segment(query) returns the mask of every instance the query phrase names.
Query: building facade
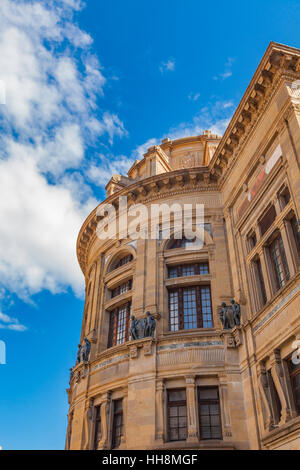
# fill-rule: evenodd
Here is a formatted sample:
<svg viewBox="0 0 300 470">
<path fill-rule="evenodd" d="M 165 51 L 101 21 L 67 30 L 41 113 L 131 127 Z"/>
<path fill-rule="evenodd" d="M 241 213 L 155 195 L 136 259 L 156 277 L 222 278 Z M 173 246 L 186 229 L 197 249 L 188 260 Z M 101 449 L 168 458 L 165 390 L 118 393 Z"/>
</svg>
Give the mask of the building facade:
<svg viewBox="0 0 300 470">
<path fill-rule="evenodd" d="M 222 139 L 206 130 L 203 135 L 171 141 L 167 138 L 158 146 L 151 147 L 142 160 L 136 161 L 126 176 L 114 175 L 107 185 L 107 199 L 89 215 L 79 234 L 77 247 L 78 259 L 86 281 L 86 296 L 78 360 L 71 371 L 66 449 L 300 449 L 300 363 L 297 353 L 300 342 L 300 232 L 300 50 L 271 42 Z M 114 207 L 119 221 L 124 212 L 120 196 L 126 198 L 129 210 L 129 225 L 134 215 L 130 208 L 141 204 L 145 211 L 140 226 L 151 225 L 147 218 L 155 204 L 177 205 L 171 213 L 171 228 L 169 236 L 165 238 L 163 220 L 158 218 L 158 238 L 126 236 L 118 225 L 115 238 L 101 237 L 101 208 L 108 203 Z M 188 204 L 204 206 L 202 245 L 196 246 L 182 235 L 178 237 L 176 211 Z M 152 329 L 148 335 L 142 333 L 147 311 Z M 238 308 L 238 319 L 231 315 L 225 322 L 221 312 L 233 312 Z M 194 209 L 190 216 L 192 227 L 196 227 L 196 215 Z"/>
</svg>

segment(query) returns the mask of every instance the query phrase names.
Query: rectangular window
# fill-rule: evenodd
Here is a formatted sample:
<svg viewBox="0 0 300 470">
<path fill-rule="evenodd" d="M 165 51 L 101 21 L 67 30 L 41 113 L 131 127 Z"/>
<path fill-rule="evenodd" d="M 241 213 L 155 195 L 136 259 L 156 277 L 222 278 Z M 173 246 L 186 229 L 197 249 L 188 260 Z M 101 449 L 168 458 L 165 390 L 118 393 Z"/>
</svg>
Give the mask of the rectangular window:
<svg viewBox="0 0 300 470">
<path fill-rule="evenodd" d="M 257 238 L 255 233 L 253 231 L 252 233 L 248 235 L 247 240 L 248 242 L 249 252 L 253 250 L 257 243 Z"/>
<path fill-rule="evenodd" d="M 121 442 L 121 438 L 123 434 L 123 399 L 113 400 L 113 418 L 112 439 L 112 449 L 117 448 L 119 447 Z"/>
<path fill-rule="evenodd" d="M 168 270 L 168 275 L 169 279 L 179 277 L 181 277 L 199 275 L 204 275 L 209 274 L 209 267 L 208 263 L 197 263 L 195 264 L 191 264 L 181 265 L 173 267 L 169 267 Z"/>
<path fill-rule="evenodd" d="M 112 291 L 112 298 L 116 297 L 117 296 L 127 292 L 131 290 L 132 288 L 132 280 L 130 280 L 118 286 L 114 289 Z"/>
<path fill-rule="evenodd" d="M 255 275 L 257 283 L 258 288 L 258 292 L 260 299 L 262 305 L 265 305 L 267 302 L 267 298 L 264 280 L 262 271 L 261 262 L 259 258 L 253 262 L 255 271 Z"/>
<path fill-rule="evenodd" d="M 214 440 L 212 439 L 221 440 L 222 438 L 222 434 L 221 421 L 220 410 L 219 393 L 217 387 L 210 387 L 208 388 L 198 388 L 198 401 L 199 417 L 200 439 L 203 440 Z"/>
<path fill-rule="evenodd" d="M 116 265 L 115 268 L 116 269 L 129 263 L 132 261 L 133 257 L 132 255 L 128 255 L 124 257 L 119 260 Z"/>
<path fill-rule="evenodd" d="M 176 291 L 170 291 L 169 294 L 169 313 L 170 331 L 178 331 L 179 329 L 179 292 L 175 290 Z"/>
<path fill-rule="evenodd" d="M 291 198 L 289 190 L 287 187 L 285 187 L 279 192 L 279 196 L 281 204 L 282 209 L 288 204 Z"/>
<path fill-rule="evenodd" d="M 290 376 L 292 388 L 294 399 L 295 405 L 298 415 L 300 415 L 300 364 L 296 364 L 296 361 L 290 360 L 289 362 L 289 366 Z"/>
<path fill-rule="evenodd" d="M 190 287 L 174 289 L 169 290 L 169 315 L 170 331 L 176 331 L 185 329 L 208 328 L 213 328 L 211 296 L 210 286 L 196 286 L 194 287 Z"/>
<path fill-rule="evenodd" d="M 300 240 L 299 223 L 295 216 L 295 214 L 290 220 L 291 225 L 295 241 L 297 248 L 299 256 L 300 254 Z"/>
<path fill-rule="evenodd" d="M 281 403 L 272 377 L 271 370 L 267 371 L 267 379 L 270 392 L 271 404 L 271 409 L 273 417 L 274 423 L 277 424 L 280 422 L 282 409 Z"/>
<path fill-rule="evenodd" d="M 182 267 L 182 276 L 191 276 L 195 275 L 195 266 L 193 265 L 185 265 L 183 266 Z"/>
<path fill-rule="evenodd" d="M 181 441 L 186 440 L 187 436 L 187 414 L 186 397 L 186 393 L 185 389 L 179 389 L 175 390 L 169 390 L 168 393 L 167 411 L 168 415 L 168 435 L 169 441 Z"/>
<path fill-rule="evenodd" d="M 272 205 L 268 210 L 264 216 L 260 219 L 259 224 L 261 235 L 262 236 L 264 235 L 271 226 L 275 220 L 276 218 L 276 211 L 274 206 Z"/>
<path fill-rule="evenodd" d="M 115 309 L 110 315 L 110 321 L 109 342 L 108 347 L 110 347 L 125 343 L 129 337 L 129 321 L 130 317 L 131 303 L 128 303 Z"/>
<path fill-rule="evenodd" d="M 285 253 L 283 243 L 281 236 L 279 236 L 271 243 L 270 248 L 270 253 L 272 262 L 274 275 L 276 283 L 276 290 L 278 290 L 286 284 L 290 277 Z"/>
<path fill-rule="evenodd" d="M 95 407 L 95 419 L 94 438 L 94 450 L 98 450 L 98 447 L 101 440 L 102 435 L 101 432 L 101 408 L 102 407 L 99 406 Z"/>
</svg>

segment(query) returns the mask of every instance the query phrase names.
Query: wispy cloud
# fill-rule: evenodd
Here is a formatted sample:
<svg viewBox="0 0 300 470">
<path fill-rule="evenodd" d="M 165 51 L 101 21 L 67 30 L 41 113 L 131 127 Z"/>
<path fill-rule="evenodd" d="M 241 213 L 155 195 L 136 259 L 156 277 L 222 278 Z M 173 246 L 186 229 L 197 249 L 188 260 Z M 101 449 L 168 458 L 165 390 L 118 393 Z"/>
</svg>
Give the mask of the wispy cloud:
<svg viewBox="0 0 300 470">
<path fill-rule="evenodd" d="M 172 127 L 163 135 L 159 138 L 150 138 L 144 143 L 140 145 L 134 150 L 132 155 L 141 158 L 148 148 L 154 145 L 159 145 L 164 138 L 168 137 L 172 140 L 184 137 L 202 134 L 204 130 L 210 129 L 213 133 L 222 136 L 226 129 L 231 119 L 233 113 L 234 101 L 229 101 L 218 100 L 214 102 L 210 102 L 204 107 L 188 122 L 182 122 L 177 125 Z"/>
<path fill-rule="evenodd" d="M 22 332 L 27 330 L 27 327 L 21 324 L 20 323 L 17 318 L 13 318 L 5 314 L 0 311 L 0 329 L 3 329 L 17 331 Z"/>
<path fill-rule="evenodd" d="M 175 71 L 175 60 L 170 58 L 166 61 L 161 62 L 159 69 L 162 74 L 167 71 Z"/>
<path fill-rule="evenodd" d="M 198 100 L 200 97 L 201 96 L 200 93 L 191 93 L 188 95 L 188 99 L 191 101 L 198 101 Z"/>
<path fill-rule="evenodd" d="M 115 156 L 111 154 L 105 154 L 107 155 L 100 154 L 97 159 L 90 165 L 86 173 L 89 180 L 99 187 L 105 187 L 110 179 L 115 174 L 119 174 L 126 175 L 129 169 L 135 161 L 134 159 L 123 155 Z"/>
<path fill-rule="evenodd" d="M 234 58 L 229 57 L 226 62 L 224 67 L 224 71 L 218 75 L 213 77 L 214 80 L 225 80 L 231 77 L 233 73 L 232 72 L 232 67 L 235 60 Z"/>
</svg>

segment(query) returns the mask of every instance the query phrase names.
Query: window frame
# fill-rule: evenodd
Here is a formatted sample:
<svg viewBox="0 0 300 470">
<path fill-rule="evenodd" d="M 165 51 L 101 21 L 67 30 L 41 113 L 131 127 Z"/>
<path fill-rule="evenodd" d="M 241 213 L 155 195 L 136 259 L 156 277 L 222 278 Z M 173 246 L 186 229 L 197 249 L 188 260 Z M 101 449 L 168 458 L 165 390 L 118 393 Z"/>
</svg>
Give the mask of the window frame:
<svg viewBox="0 0 300 470">
<path fill-rule="evenodd" d="M 276 234 L 268 244 L 268 248 L 271 266 L 271 270 L 273 275 L 275 292 L 276 293 L 282 288 L 283 288 L 290 279 L 290 273 L 289 269 L 283 241 L 281 233 L 276 233 Z M 283 280 L 280 279 L 281 272 L 283 276 Z M 279 257 L 276 255 L 279 254 Z M 276 260 L 274 259 L 276 256 Z"/>
<path fill-rule="evenodd" d="M 189 286 L 176 287 L 172 287 L 168 288 L 168 301 L 169 321 L 168 319 L 169 327 L 169 331 L 172 332 L 188 330 L 195 329 L 209 329 L 214 327 L 211 288 L 210 284 L 201 285 Z M 197 324 L 197 328 L 185 328 L 184 295 L 183 291 L 189 289 L 195 289 L 195 299 Z M 202 289 L 209 289 L 210 315 L 210 321 L 204 320 L 203 315 Z M 171 308 L 174 304 L 171 304 L 171 294 L 177 292 L 177 299 L 178 297 L 177 308 L 178 322 L 172 322 L 171 312 Z M 172 329 L 173 324 L 178 324 L 178 329 Z M 211 323 L 211 326 L 204 326 L 203 327 L 204 323 Z"/>
<path fill-rule="evenodd" d="M 297 415 L 300 416 L 300 397 L 298 403 L 297 401 L 295 393 L 296 389 L 300 391 L 300 385 L 297 387 L 294 386 L 294 380 L 296 376 L 300 375 L 300 364 L 293 372 L 292 367 L 292 357 L 291 355 L 288 359 L 288 367 L 290 383 L 294 402 L 295 410 L 297 411 Z"/>
<path fill-rule="evenodd" d="M 186 388 L 177 388 L 175 389 L 171 389 L 167 390 L 167 438 L 168 442 L 182 442 L 187 440 L 188 434 L 188 416 L 187 403 Z M 173 429 L 170 424 L 171 418 L 175 418 L 175 416 L 171 416 L 170 411 L 171 407 L 172 408 L 178 407 L 177 408 L 184 406 L 185 406 L 186 412 L 186 424 L 185 429 L 186 427 L 186 435 L 185 439 L 171 439 L 171 429 Z M 170 401 L 169 399 L 169 395 L 173 392 L 183 392 L 184 390 L 185 396 L 185 400 Z M 177 430 L 178 436 L 179 438 L 179 429 L 181 429 L 185 427 L 180 427 L 178 422 Z M 179 416 L 179 411 L 176 416 L 177 419 L 184 416 Z"/>
<path fill-rule="evenodd" d="M 132 290 L 132 279 L 130 279 L 125 282 L 123 282 L 113 289 L 111 289 L 111 297 L 112 299 L 117 297 L 118 296 L 128 292 Z M 125 286 L 128 286 L 128 288 L 122 292 L 121 293 L 121 289 Z"/>
<path fill-rule="evenodd" d="M 221 404 L 219 388 L 216 384 L 216 386 L 197 386 L 197 395 L 198 413 L 199 433 L 199 437 L 201 441 L 219 440 L 223 440 L 222 419 Z M 201 426 L 201 405 L 217 405 L 219 410 L 218 417 L 219 415 L 219 426 L 211 426 L 211 420 L 209 425 L 211 435 L 211 428 L 215 427 L 219 427 L 220 434 L 219 438 L 214 437 L 206 438 L 202 437 L 201 429 L 208 426 Z M 200 391 L 203 390 L 209 390 L 209 389 L 217 391 L 217 399 L 200 399 Z M 210 413 L 208 416 L 211 417 Z"/>
<path fill-rule="evenodd" d="M 101 413 L 101 405 L 99 405 L 94 407 L 94 421 L 93 450 L 98 450 L 98 445 L 102 438 L 102 432 Z"/>
<path fill-rule="evenodd" d="M 124 434 L 124 417 L 123 402 L 123 398 L 121 398 L 113 400 L 113 419 L 112 426 L 111 445 L 111 449 L 115 449 L 119 448 L 121 443 L 122 437 Z M 121 424 L 117 424 L 117 420 L 121 415 Z M 121 405 L 120 409 L 117 410 L 117 403 L 120 403 Z M 120 433 L 116 433 L 118 429 L 120 429 Z"/>
<path fill-rule="evenodd" d="M 210 275 L 209 262 L 207 261 L 203 262 L 191 263 L 182 264 L 170 265 L 167 266 L 168 272 L 168 279 L 175 279 L 181 277 L 200 276 L 198 275 L 205 276 Z M 183 270 L 186 268 L 193 268 L 195 273 L 191 274 L 183 274 Z M 176 270 L 177 275 L 175 276 L 171 276 L 170 273 L 171 270 Z M 207 267 L 207 272 L 201 272 L 201 267 L 205 267 L 203 266 Z"/>
<path fill-rule="evenodd" d="M 129 328 L 131 309 L 131 300 L 117 307 L 110 313 L 108 343 L 108 348 L 114 347 L 119 345 L 124 344 L 129 340 Z M 118 343 L 118 336 L 122 328 L 119 329 L 120 314 L 122 314 L 121 310 L 126 308 L 125 325 L 124 332 L 123 337 L 124 335 L 124 341 Z"/>
</svg>

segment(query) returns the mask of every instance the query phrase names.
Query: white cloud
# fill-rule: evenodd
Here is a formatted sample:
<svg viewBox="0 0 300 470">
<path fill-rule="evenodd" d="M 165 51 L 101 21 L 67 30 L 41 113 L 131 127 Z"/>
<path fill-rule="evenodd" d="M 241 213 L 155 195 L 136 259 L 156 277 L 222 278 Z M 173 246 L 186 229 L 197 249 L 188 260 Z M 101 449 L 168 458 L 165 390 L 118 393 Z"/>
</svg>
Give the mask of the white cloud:
<svg viewBox="0 0 300 470">
<path fill-rule="evenodd" d="M 214 80 L 226 80 L 226 79 L 231 77 L 232 75 L 232 67 L 235 60 L 234 58 L 229 57 L 226 62 L 224 66 L 224 71 L 218 75 L 213 77 Z"/>
<path fill-rule="evenodd" d="M 200 97 L 201 96 L 200 93 L 191 93 L 188 95 L 188 99 L 191 101 L 197 101 Z"/>
<path fill-rule="evenodd" d="M 233 101 L 222 101 L 209 102 L 206 107 L 202 108 L 198 114 L 189 122 L 183 122 L 170 128 L 168 132 L 159 138 L 151 138 L 139 146 L 133 151 L 132 156 L 136 158 L 142 158 L 148 148 L 154 145 L 159 145 L 163 139 L 168 138 L 175 140 L 184 137 L 197 135 L 201 135 L 204 130 L 211 130 L 212 133 L 222 136 L 227 128 L 233 114 L 232 109 L 234 105 Z"/>
<path fill-rule="evenodd" d="M 18 319 L 14 318 L 11 317 L 5 314 L 0 311 L 0 329 L 4 329 L 22 332 L 28 329 L 27 328 L 27 327 L 19 323 Z"/>
<path fill-rule="evenodd" d="M 99 187 L 105 187 L 110 179 L 115 174 L 119 174 L 126 175 L 130 167 L 131 167 L 135 160 L 127 157 L 123 155 L 117 156 L 109 155 L 99 155 L 98 160 L 93 164 L 89 168 L 86 174 L 90 181 Z"/>
<path fill-rule="evenodd" d="M 144 143 L 136 147 L 132 153 L 132 157 L 135 159 L 142 159 L 144 155 L 150 147 L 157 145 L 162 141 L 160 140 L 155 138 L 151 138 Z"/>
<path fill-rule="evenodd" d="M 165 62 L 161 62 L 159 69 L 160 69 L 161 73 L 164 73 L 166 71 L 174 71 L 175 69 L 175 60 L 173 59 L 169 59 Z"/>
<path fill-rule="evenodd" d="M 71 287 L 78 296 L 82 294 L 83 278 L 77 263 L 75 249 L 77 235 L 82 222 L 96 203 L 91 191 L 84 181 L 81 169 L 87 166 L 86 143 L 94 143 L 101 135 L 112 144 L 116 137 L 126 136 L 127 132 L 123 123 L 116 114 L 108 110 L 101 114 L 97 106 L 106 82 L 102 69 L 97 59 L 91 52 L 92 38 L 77 26 L 73 18 L 73 11 L 82 8 L 82 2 L 77 0 L 32 0 L 0 0 L 0 79 L 6 84 L 6 105 L 0 106 L 0 122 L 2 129 L 0 136 L 0 186 L 1 190 L 0 207 L 0 272 L 1 286 L 25 299 L 45 289 L 55 293 L 61 292 Z M 22 329 L 18 321 L 4 322 L 3 313 L 0 328 Z"/>
</svg>

